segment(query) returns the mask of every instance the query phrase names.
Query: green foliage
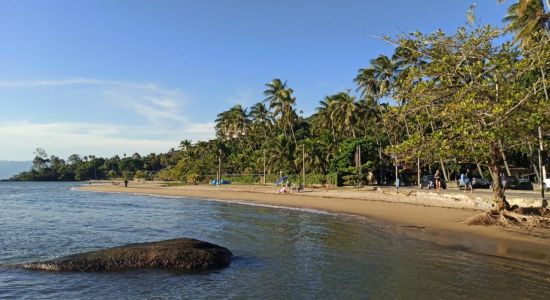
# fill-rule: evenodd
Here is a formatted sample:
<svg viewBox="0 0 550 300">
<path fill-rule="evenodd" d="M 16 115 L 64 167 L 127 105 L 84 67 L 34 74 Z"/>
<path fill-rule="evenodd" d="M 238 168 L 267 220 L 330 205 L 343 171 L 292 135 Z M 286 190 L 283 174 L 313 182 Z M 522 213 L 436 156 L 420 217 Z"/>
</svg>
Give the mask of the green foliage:
<svg viewBox="0 0 550 300">
<path fill-rule="evenodd" d="M 137 170 L 139 171 L 136 171 L 133 177 L 134 179 L 143 180 L 150 180 L 151 178 L 151 176 L 146 172 L 142 170 Z"/>
<path fill-rule="evenodd" d="M 134 178 L 134 174 L 131 172 L 127 171 L 123 171 L 122 174 L 122 179 L 125 180 L 133 180 Z"/>
<path fill-rule="evenodd" d="M 174 181 L 178 180 L 178 179 L 177 175 L 176 177 L 172 169 L 168 168 L 166 169 L 164 169 L 155 174 L 154 179 L 160 181 Z"/>
<path fill-rule="evenodd" d="M 117 178 L 117 176 L 116 171 L 112 170 L 109 170 L 107 177 L 109 179 L 113 179 Z"/>
<path fill-rule="evenodd" d="M 348 173 L 357 173 L 355 158 L 356 152 L 359 146 L 361 150 L 361 166 L 362 172 L 372 171 L 374 167 L 379 164 L 377 145 L 375 140 L 371 138 L 363 138 L 359 139 L 348 139 L 341 143 L 336 156 L 331 161 L 331 172 Z"/>
</svg>

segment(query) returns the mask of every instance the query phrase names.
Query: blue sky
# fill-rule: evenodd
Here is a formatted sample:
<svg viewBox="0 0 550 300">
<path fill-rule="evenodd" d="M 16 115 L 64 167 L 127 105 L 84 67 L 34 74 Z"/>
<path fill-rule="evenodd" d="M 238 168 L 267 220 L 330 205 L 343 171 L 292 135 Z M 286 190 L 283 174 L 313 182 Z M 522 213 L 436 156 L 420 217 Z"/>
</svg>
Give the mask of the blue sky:
<svg viewBox="0 0 550 300">
<path fill-rule="evenodd" d="M 249 106 L 263 99 L 262 92 L 265 84 L 275 78 L 286 80 L 295 91 L 298 109 L 309 115 L 324 96 L 346 89 L 354 89 L 353 80 L 359 68 L 368 66 L 369 60 L 383 53 L 391 53 L 392 48 L 373 36 L 414 31 L 432 32 L 440 27 L 449 32 L 466 23 L 465 13 L 473 2 L 464 0 L 400 1 L 336 1 L 242 1 L 179 1 L 157 0 L 55 1 L 3 0 L 0 4 L 0 101 L 0 160 L 32 160 L 34 148 L 41 147 L 50 153 L 65 157 L 72 153 L 106 155 L 139 152 L 163 152 L 178 145 L 181 139 L 199 140 L 214 137 L 213 121 L 218 113 L 236 104 Z M 476 12 L 481 22 L 500 25 L 506 9 L 513 1 L 498 5 L 496 0 L 478 0 Z"/>
</svg>

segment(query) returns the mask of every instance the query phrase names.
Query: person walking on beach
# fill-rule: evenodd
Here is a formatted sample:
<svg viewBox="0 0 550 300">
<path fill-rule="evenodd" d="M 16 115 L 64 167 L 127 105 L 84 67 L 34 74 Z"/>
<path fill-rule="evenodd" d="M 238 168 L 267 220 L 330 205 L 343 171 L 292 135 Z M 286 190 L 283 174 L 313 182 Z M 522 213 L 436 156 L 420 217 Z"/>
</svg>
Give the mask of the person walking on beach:
<svg viewBox="0 0 550 300">
<path fill-rule="evenodd" d="M 435 183 L 435 187 L 437 191 L 439 191 L 441 187 L 441 174 L 439 169 L 437 169 L 434 175 Z"/>
</svg>

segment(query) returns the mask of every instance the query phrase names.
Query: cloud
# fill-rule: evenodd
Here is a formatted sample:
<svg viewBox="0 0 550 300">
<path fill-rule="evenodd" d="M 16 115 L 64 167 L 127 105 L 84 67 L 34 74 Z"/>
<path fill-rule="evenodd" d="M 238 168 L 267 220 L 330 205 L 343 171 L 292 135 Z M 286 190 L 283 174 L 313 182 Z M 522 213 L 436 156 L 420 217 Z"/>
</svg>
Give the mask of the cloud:
<svg viewBox="0 0 550 300">
<path fill-rule="evenodd" d="M 0 87 L 25 88 L 34 87 L 57 86 L 82 85 L 105 85 L 122 86 L 138 88 L 157 89 L 157 85 L 150 83 L 133 83 L 129 82 L 108 80 L 89 78 L 68 78 L 66 79 L 51 79 L 29 80 L 0 80 Z"/>
<path fill-rule="evenodd" d="M 107 156 L 127 154 L 136 152 L 144 154 L 154 152 L 158 153 L 167 151 L 171 148 L 176 148 L 184 137 L 193 140 L 204 140 L 213 136 L 213 123 L 207 123 L 199 124 L 195 123 L 183 124 L 179 129 L 168 132 L 164 131 L 162 135 L 159 135 L 159 130 L 148 126 L 137 127 L 133 126 L 83 123 L 34 123 L 26 121 L 0 122 L 0 139 L 5 146 L 0 148 L 0 159 L 21 160 L 30 160 L 33 156 L 33 151 L 38 147 L 43 148 L 49 153 L 62 157 L 66 157 L 74 153 L 85 155 L 92 154 L 99 156 Z"/>
<path fill-rule="evenodd" d="M 173 147 L 177 147 L 182 139 L 189 139 L 194 141 L 211 139 L 214 135 L 214 122 L 193 122 L 186 114 L 186 109 L 193 103 L 181 89 L 167 87 L 148 82 L 142 83 L 83 78 L 72 78 L 72 79 L 5 81 L 0 80 L 0 87 L 7 89 L 20 89 L 23 96 L 27 94 L 29 89 L 53 89 L 53 95 L 63 95 L 62 91 L 71 90 L 70 96 L 97 100 L 97 108 L 108 104 L 111 108 L 100 108 L 111 112 L 113 107 L 136 113 L 134 115 L 121 112 L 122 118 L 113 118 L 107 121 L 98 119 L 92 114 L 88 114 L 86 122 L 77 122 L 65 120 L 63 115 L 55 115 L 55 121 L 40 121 L 29 119 L 24 120 L 3 118 L 0 122 L 0 141 L 3 145 L 0 149 L 0 159 L 32 159 L 32 151 L 38 147 L 46 149 L 49 153 L 64 157 L 73 153 L 109 156 L 116 154 L 131 153 L 165 152 Z"/>
<path fill-rule="evenodd" d="M 87 78 L 70 78 L 68 79 L 24 80 L 0 80 L 0 87 L 6 88 L 21 89 L 54 87 L 87 86 L 91 87 L 105 99 L 109 99 L 111 103 L 124 107 L 144 116 L 153 121 L 159 121 L 165 119 L 182 122 L 186 119 L 180 114 L 180 109 L 189 102 L 188 98 L 182 90 L 164 87 L 154 83 L 146 82 L 141 83 Z"/>
</svg>

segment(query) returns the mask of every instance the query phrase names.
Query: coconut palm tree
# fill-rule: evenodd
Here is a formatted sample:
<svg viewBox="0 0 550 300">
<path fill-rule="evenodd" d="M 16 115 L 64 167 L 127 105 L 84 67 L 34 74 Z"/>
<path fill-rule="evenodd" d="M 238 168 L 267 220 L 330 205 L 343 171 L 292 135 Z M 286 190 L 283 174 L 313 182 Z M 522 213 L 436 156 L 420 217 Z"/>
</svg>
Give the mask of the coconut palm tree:
<svg viewBox="0 0 550 300">
<path fill-rule="evenodd" d="M 279 135 L 277 138 L 270 140 L 266 148 L 266 162 L 267 168 L 269 173 L 282 171 L 284 173 L 293 172 L 295 171 L 294 164 L 294 151 L 295 147 L 293 145 L 288 139 L 285 135 Z"/>
<path fill-rule="evenodd" d="M 371 67 L 364 69 L 360 69 L 358 74 L 354 80 L 357 85 L 362 97 L 371 97 L 377 104 L 376 106 L 379 110 L 379 114 L 383 116 L 383 107 L 380 103 L 380 98 L 390 95 L 397 80 L 398 69 L 396 62 L 383 55 L 381 55 L 375 59 L 371 60 Z M 388 127 L 384 124 L 385 131 Z"/>
<path fill-rule="evenodd" d="M 270 104 L 270 109 L 273 109 L 273 115 L 277 120 L 278 125 L 284 130 L 285 136 L 289 131 L 296 146 L 297 144 L 294 132 L 294 127 L 297 117 L 294 107 L 296 100 L 292 95 L 293 91 L 291 88 L 288 88 L 286 82 L 283 83 L 280 79 L 274 79 L 271 83 L 266 84 L 266 90 L 263 92 L 266 97 L 264 101 Z"/>
<path fill-rule="evenodd" d="M 264 140 L 267 139 L 268 133 L 272 128 L 274 123 L 274 120 L 271 113 L 264 103 L 258 102 L 250 108 L 250 112 L 249 114 L 252 123 L 255 129 L 263 136 Z"/>
<path fill-rule="evenodd" d="M 350 91 L 346 91 L 334 95 L 334 100 L 331 104 L 332 108 L 331 111 L 330 118 L 335 126 L 339 136 L 344 138 L 349 137 L 355 137 L 356 126 L 357 120 L 357 115 L 358 111 L 354 96 L 350 95 Z"/>
<path fill-rule="evenodd" d="M 331 104 L 335 100 L 333 96 L 326 96 L 323 100 L 319 101 L 319 105 L 316 109 L 316 113 L 313 114 L 311 118 L 311 122 L 313 126 L 313 130 L 318 133 L 320 133 L 325 130 L 331 133 L 333 137 L 335 134 L 335 127 L 332 121 L 331 116 L 331 111 L 333 107 Z"/>
<path fill-rule="evenodd" d="M 395 61 L 396 73 L 397 77 L 396 79 L 395 88 L 400 88 L 405 82 L 409 74 L 413 69 L 420 70 L 427 64 L 426 59 L 418 50 L 418 47 L 413 40 L 406 40 L 404 44 L 396 48 L 395 52 L 392 56 L 392 60 Z M 413 86 L 419 82 L 412 82 Z"/>
<path fill-rule="evenodd" d="M 236 105 L 228 110 L 218 114 L 216 121 L 216 130 L 218 135 L 222 137 L 229 138 L 235 138 L 239 136 L 243 136 L 247 133 L 250 121 L 247 114 L 246 109 L 243 109 L 240 105 Z"/>
<path fill-rule="evenodd" d="M 545 11 L 543 0 L 521 0 L 517 3 L 513 4 L 509 7 L 504 21 L 508 23 L 506 30 L 515 33 L 514 42 L 519 42 L 522 49 L 533 48 L 538 48 L 536 46 L 548 44 L 550 37 L 550 13 Z M 545 52 L 544 48 L 538 47 L 539 55 L 532 55 L 538 62 L 542 85 L 543 85 L 544 97 L 547 103 L 550 101 L 550 97 L 548 91 L 546 73 L 547 68 L 543 67 L 545 60 L 540 58 L 540 54 Z M 542 128 L 539 124 L 538 129 L 538 136 L 541 152 L 544 148 Z M 546 176 L 546 167 L 541 163 L 541 174 L 544 179 Z M 550 0 L 546 0 L 546 4 L 550 9 Z"/>
<path fill-rule="evenodd" d="M 543 0 L 523 0 L 513 4 L 508 8 L 506 17 L 503 19 L 508 25 L 506 29 L 507 31 L 515 33 L 514 42 L 520 42 L 520 44 L 524 49 L 528 44 L 541 42 L 540 37 L 548 37 L 550 26 L 550 14 L 545 11 Z"/>
<path fill-rule="evenodd" d="M 300 169 L 304 161 L 306 172 L 323 174 L 327 171 L 326 169 L 327 161 L 325 160 L 325 156 L 323 152 L 323 146 L 318 139 L 309 139 L 302 140 L 302 145 L 297 149 L 301 151 L 301 147 L 305 147 L 304 154 L 305 155 L 297 154 L 295 160 L 296 169 Z"/>
<path fill-rule="evenodd" d="M 398 71 L 398 67 L 395 60 L 391 59 L 384 55 L 381 55 L 371 61 L 371 67 L 374 71 L 374 77 L 376 81 L 376 85 L 378 88 L 378 96 L 382 97 L 390 95 L 394 87 L 397 80 Z"/>
</svg>

